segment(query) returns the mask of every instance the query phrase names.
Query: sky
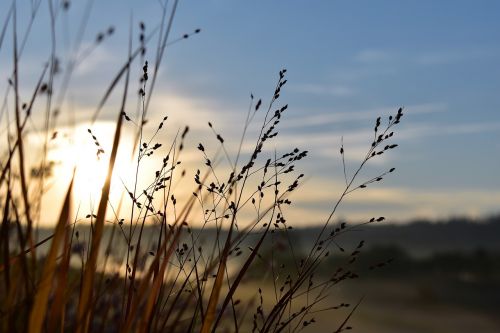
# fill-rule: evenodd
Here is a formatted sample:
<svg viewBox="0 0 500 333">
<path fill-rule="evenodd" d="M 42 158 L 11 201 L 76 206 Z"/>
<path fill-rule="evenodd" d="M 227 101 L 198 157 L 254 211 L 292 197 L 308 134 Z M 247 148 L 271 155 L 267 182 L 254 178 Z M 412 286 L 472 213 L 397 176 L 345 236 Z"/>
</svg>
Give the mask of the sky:
<svg viewBox="0 0 500 333">
<path fill-rule="evenodd" d="M 290 105 L 280 126 L 280 134 L 268 149 L 284 153 L 295 147 L 309 151 L 309 157 L 296 166 L 308 179 L 294 196 L 295 206 L 290 212 L 300 226 L 323 222 L 343 189 L 345 183 L 339 147 L 343 138 L 348 175 L 352 174 L 368 149 L 372 138 L 375 119 L 381 115 L 383 120 L 404 106 L 403 122 L 397 127 L 394 141 L 400 147 L 368 165 L 362 177 L 372 177 L 394 166 L 397 170 L 380 184 L 352 194 L 340 208 L 339 217 L 358 220 L 382 215 L 394 222 L 403 222 L 415 218 L 445 218 L 451 216 L 480 216 L 498 213 L 500 198 L 500 1 L 390 1 L 266 1 L 180 0 L 171 31 L 172 40 L 200 28 L 201 32 L 170 46 L 165 54 L 152 101 L 149 118 L 159 121 L 165 115 L 169 116 L 167 138 L 187 124 L 192 130 L 187 143 L 186 162 L 188 166 L 204 163 L 195 148 L 202 139 L 215 151 L 216 144 L 206 123 L 210 120 L 226 140 L 231 154 L 237 150 L 251 94 L 267 103 L 272 96 L 279 70 L 287 68 L 287 82 L 279 102 Z M 76 161 L 86 154 L 95 157 L 86 129 L 92 127 L 105 146 L 110 144 L 119 96 L 113 96 L 94 124 L 90 123 L 91 115 L 113 75 L 126 60 L 130 24 L 132 20 L 134 43 L 138 42 L 139 22 L 144 21 L 147 34 L 161 21 L 161 1 L 111 1 L 94 1 L 79 51 L 92 45 L 97 33 L 113 25 L 115 33 L 98 46 L 74 71 L 57 130 L 61 133 L 74 133 L 70 145 L 62 139 L 54 143 L 49 155 L 58 162 L 56 176 L 52 181 L 53 197 L 62 194 L 71 173 L 69 159 Z M 39 9 L 20 61 L 21 90 L 26 99 L 50 54 L 49 8 L 44 0 Z M 57 53 L 63 59 L 73 52 L 80 20 L 85 12 L 85 1 L 71 2 L 68 13 L 60 11 L 57 21 Z M 12 31 L 9 27 L 0 49 L 0 94 L 4 94 L 12 66 Z M 99 187 L 99 172 L 87 171 L 102 167 L 102 161 L 85 164 L 86 173 L 79 178 L 82 188 L 89 189 L 89 181 Z M 19 32 L 24 32 L 29 21 L 30 1 L 17 1 Z M 43 111 L 34 112 L 29 134 L 35 148 L 39 140 Z M 6 17 L 12 1 L 1 1 L 0 21 Z M 0 115 L 2 142 L 5 136 L 8 109 Z M 144 58 L 153 62 L 154 51 L 152 46 Z M 258 134 L 256 126 L 249 131 L 248 137 Z M 49 221 L 55 217 L 48 213 L 42 218 Z M 141 66 L 137 63 L 136 77 L 140 76 Z M 123 156 L 124 173 L 128 163 Z M 2 154 L 7 145 L 0 143 Z M 49 199 L 44 205 L 53 205 Z"/>
</svg>

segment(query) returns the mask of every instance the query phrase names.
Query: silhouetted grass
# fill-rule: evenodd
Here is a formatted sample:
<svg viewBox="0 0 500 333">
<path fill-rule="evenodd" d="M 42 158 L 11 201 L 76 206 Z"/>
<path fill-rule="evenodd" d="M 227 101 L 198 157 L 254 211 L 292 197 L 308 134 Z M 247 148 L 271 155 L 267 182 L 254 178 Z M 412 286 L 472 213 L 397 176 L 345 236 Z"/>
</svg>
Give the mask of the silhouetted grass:
<svg viewBox="0 0 500 333">
<path fill-rule="evenodd" d="M 216 124 L 208 123 L 214 138 L 198 139 L 197 149 L 204 163 L 195 170 L 180 170 L 188 126 L 170 142 L 162 138 L 169 119 L 163 116 L 151 136 L 145 129 L 150 101 L 162 60 L 169 46 L 193 35 L 187 34 L 171 40 L 170 32 L 177 5 L 164 3 L 162 21 L 148 34 L 148 22 L 139 24 L 139 44 L 134 43 L 134 23 L 130 25 L 128 54 L 122 56 L 124 62 L 103 93 L 90 120 L 95 121 L 113 92 L 121 93 L 121 104 L 116 106 L 114 138 L 111 151 L 105 152 L 92 128 L 87 129 L 96 146 L 97 157 L 109 154 L 109 161 L 96 212 L 89 211 L 83 220 L 71 209 L 72 179 L 64 199 L 54 199 L 52 205 L 61 206 L 60 217 L 51 236 L 41 239 L 37 237 L 41 206 L 51 165 L 48 159 L 48 143 L 54 136 L 73 70 L 115 31 L 111 26 L 98 34 L 90 47 L 80 50 L 81 36 L 77 38 L 77 56 L 70 59 L 61 79 L 62 87 L 59 91 L 56 84 L 61 71 L 55 49 L 56 21 L 71 8 L 69 0 L 57 6 L 49 1 L 52 39 L 46 43 L 51 52 L 29 102 L 23 105 L 20 90 L 19 63 L 26 36 L 18 38 L 15 0 L 3 26 L 0 41 L 0 51 L 5 51 L 8 31 L 12 31 L 12 69 L 4 105 L 13 102 L 13 107 L 2 109 L 2 128 L 7 138 L 7 147 L 1 161 L 0 191 L 2 195 L 0 324 L 2 331 L 66 332 L 192 332 L 239 331 L 267 332 L 298 331 L 315 325 L 314 313 L 325 311 L 342 311 L 341 318 L 331 326 L 333 331 L 340 332 L 350 328 L 348 321 L 361 302 L 325 308 L 323 304 L 337 284 L 360 277 L 355 265 L 364 245 L 363 239 L 345 249 L 336 242 L 338 237 L 362 225 L 384 221 L 384 217 L 374 217 L 361 224 L 334 223 L 337 207 L 352 193 L 371 186 L 393 172 L 394 167 L 372 178 L 360 179 L 360 171 L 372 160 L 398 146 L 392 142 L 393 128 L 401 121 L 402 109 L 387 119 L 376 118 L 373 138 L 369 139 L 366 155 L 349 177 L 344 161 L 344 145 L 340 149 L 346 185 L 307 253 L 296 253 L 298 247 L 291 240 L 293 216 L 288 220 L 287 206 L 291 205 L 290 194 L 300 189 L 304 175 L 296 172 L 297 163 L 308 156 L 308 152 L 297 148 L 285 153 L 267 150 L 268 141 L 278 140 L 278 129 L 289 105 L 281 104 L 280 95 L 286 84 L 286 69 L 282 69 L 268 101 L 252 97 L 236 154 L 232 155 Z M 136 170 L 132 188 L 123 187 L 123 196 L 117 208 L 112 205 L 109 198 L 118 149 L 121 145 L 124 125 L 133 128 L 136 134 L 131 157 Z M 42 158 L 34 167 L 26 164 L 26 125 L 36 101 L 44 113 Z M 130 113 L 131 76 L 138 68 L 141 74 L 137 90 L 137 116 Z M 330 266 L 329 257 L 334 251 L 347 255 L 326 275 L 316 273 Z M 241 292 L 251 274 L 261 285 L 251 294 Z M 177 199 L 176 190 L 180 183 L 193 189 L 189 198 Z M 145 169 L 143 161 L 157 157 L 158 163 L 156 170 Z M 257 137 L 247 139 L 247 129 L 257 125 Z M 203 238 L 206 228 L 215 228 L 215 238 Z M 82 233 L 78 228 L 78 224 L 91 224 L 90 232 Z M 247 154 L 242 148 L 245 142 L 252 142 L 253 150 Z M 146 235 L 145 226 L 156 229 L 155 233 Z M 112 225 L 110 233 L 105 235 L 106 223 Z M 34 4 L 32 21 L 40 6 Z M 38 170 L 28 177 L 29 167 Z M 151 53 L 154 37 L 159 41 Z M 116 218 L 107 221 L 110 210 Z M 378 267 L 385 265 L 385 261 L 373 264 Z M 144 187 L 143 179 L 152 180 Z M 8 121 L 14 114 L 14 123 Z"/>
</svg>

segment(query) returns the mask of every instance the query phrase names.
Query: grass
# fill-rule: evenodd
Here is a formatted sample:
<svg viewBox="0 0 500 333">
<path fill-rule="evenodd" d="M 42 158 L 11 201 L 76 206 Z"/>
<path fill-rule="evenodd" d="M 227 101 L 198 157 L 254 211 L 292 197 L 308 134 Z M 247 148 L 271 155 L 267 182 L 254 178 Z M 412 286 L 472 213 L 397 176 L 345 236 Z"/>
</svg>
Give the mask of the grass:
<svg viewBox="0 0 500 333">
<path fill-rule="evenodd" d="M 297 148 L 289 152 L 279 153 L 268 148 L 269 142 L 279 140 L 278 129 L 289 105 L 281 104 L 280 95 L 286 84 L 286 69 L 280 70 L 274 90 L 267 102 L 252 96 L 237 151 L 233 154 L 215 124 L 207 123 L 214 136 L 200 141 L 197 148 L 204 163 L 194 170 L 180 170 L 188 126 L 170 142 L 162 138 L 169 118 L 163 117 L 152 132 L 146 128 L 149 118 L 149 107 L 167 47 L 199 33 L 199 29 L 175 39 L 169 36 L 178 3 L 164 4 L 161 22 L 148 35 L 145 22 L 138 25 L 139 44 L 134 43 L 134 24 L 130 24 L 128 54 L 122 55 L 124 62 L 103 93 L 90 120 L 95 122 L 113 93 L 121 93 L 121 102 L 115 106 L 115 132 L 105 178 L 96 211 L 90 211 L 82 221 L 72 209 L 73 179 L 69 183 L 66 195 L 61 201 L 53 200 L 52 205 L 61 207 L 58 221 L 49 237 L 39 240 L 37 234 L 41 205 L 52 164 L 48 157 L 49 143 L 56 130 L 67 88 L 74 70 L 115 31 L 111 27 L 96 36 L 95 43 L 86 48 L 80 48 L 83 32 L 77 38 L 76 56 L 68 59 L 66 69 L 61 74 L 56 55 L 56 24 L 71 8 L 70 2 L 64 1 L 58 6 L 49 0 L 49 16 L 52 40 L 46 42 L 51 54 L 27 103 L 21 103 L 25 99 L 19 74 L 20 59 L 34 19 L 40 9 L 39 3 L 34 1 L 26 35 L 18 37 L 16 1 L 5 17 L 0 36 L 0 52 L 8 51 L 7 42 L 12 41 L 12 69 L 0 117 L 8 148 L 2 153 L 0 189 L 2 213 L 0 275 L 0 323 L 2 331 L 15 332 L 155 332 L 159 331 L 198 332 L 294 332 L 316 325 L 315 313 L 329 311 L 342 312 L 342 319 L 330 326 L 335 333 L 350 329 L 349 320 L 361 302 L 324 307 L 325 301 L 337 285 L 360 277 L 353 265 L 363 250 L 363 239 L 347 248 L 339 246 L 338 237 L 360 226 L 334 222 L 337 208 L 352 192 L 362 190 L 380 181 L 395 170 L 390 169 L 372 178 L 360 179 L 360 173 L 366 164 L 398 146 L 392 142 L 393 128 L 401 121 L 402 109 L 387 119 L 376 118 L 373 138 L 369 141 L 366 155 L 349 177 L 344 164 L 345 186 L 307 253 L 298 253 L 290 237 L 293 232 L 293 216 L 288 220 L 287 207 L 291 205 L 291 195 L 301 187 L 304 177 L 294 169 L 309 153 Z M 110 198 L 117 153 L 120 148 L 125 125 L 135 131 L 135 145 L 131 152 L 136 170 L 132 188 L 124 186 L 118 208 L 111 204 Z M 34 107 L 45 109 L 42 132 L 43 148 L 40 160 L 33 166 L 27 165 L 26 128 Z M 131 76 L 140 69 L 136 116 L 130 115 Z M 325 276 L 315 274 L 330 264 L 329 257 L 335 251 L 347 255 Z M 257 281 L 262 285 L 249 296 L 246 285 L 255 283 L 255 269 L 266 267 Z M 97 157 L 108 154 L 90 127 L 88 132 L 95 144 Z M 191 196 L 178 198 L 176 192 L 180 183 L 193 189 Z M 89 234 L 80 234 L 78 224 L 91 224 Z M 154 172 L 143 167 L 145 161 L 158 161 Z M 146 238 L 145 227 L 155 228 L 154 238 Z M 384 217 L 373 217 L 360 225 L 384 221 Z M 257 137 L 246 137 L 250 128 L 257 128 Z M 249 153 L 242 148 L 247 143 L 252 143 L 253 150 Z M 215 229 L 215 236 L 207 240 L 203 235 Z M 217 142 L 218 148 L 208 150 L 210 140 Z M 125 249 L 121 256 L 111 254 L 120 247 Z M 82 19 L 82 32 L 88 19 L 85 12 Z M 142 186 L 142 179 L 152 179 L 147 186 Z M 339 154 L 344 162 L 344 145 Z M 107 219 L 110 211 L 116 217 L 112 220 Z M 57 82 L 65 82 L 59 91 Z"/>
</svg>

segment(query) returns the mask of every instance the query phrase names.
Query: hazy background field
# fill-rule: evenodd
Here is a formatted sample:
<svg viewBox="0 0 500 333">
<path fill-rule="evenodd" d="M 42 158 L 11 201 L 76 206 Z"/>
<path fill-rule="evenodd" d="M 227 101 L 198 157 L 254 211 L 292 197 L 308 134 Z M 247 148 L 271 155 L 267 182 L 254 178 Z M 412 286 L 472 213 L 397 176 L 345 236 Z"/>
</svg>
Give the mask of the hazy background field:
<svg viewBox="0 0 500 333">
<path fill-rule="evenodd" d="M 334 291 L 324 307 L 333 306 L 343 303 L 356 303 L 360 297 L 366 297 L 349 323 L 359 332 L 498 332 L 500 325 L 498 310 L 500 303 L 500 243 L 497 238 L 500 233 L 500 217 L 493 216 L 477 220 L 458 218 L 446 220 L 415 220 L 396 225 L 392 224 L 359 227 L 356 231 L 347 233 L 338 239 L 339 244 L 349 249 L 363 240 L 368 244 L 354 267 L 360 272 L 360 278 L 340 285 Z M 242 299 L 256 297 L 258 287 L 263 289 L 268 301 L 273 298 L 274 291 L 271 285 L 263 279 L 263 273 L 270 269 L 270 262 L 260 259 L 254 265 L 237 296 Z M 306 255 L 318 230 L 314 228 L 299 228 L 290 233 L 296 255 Z M 338 310 L 332 314 L 328 312 L 314 314 L 319 323 L 305 332 L 327 332 L 331 330 L 331 323 L 344 319 L 347 310 Z M 122 266 L 123 255 L 126 251 L 126 244 L 115 239 L 111 255 L 116 257 L 116 265 L 110 265 L 110 275 Z M 328 264 L 317 272 L 321 275 L 327 276 L 348 260 L 348 256 L 337 255 L 331 258 Z M 216 229 L 206 229 L 201 233 L 202 241 L 210 244 L 216 237 Z M 81 225 L 76 228 L 80 232 L 81 247 L 85 248 L 89 229 Z M 294 259 L 287 253 L 278 251 L 279 261 L 285 263 Z M 370 266 L 393 258 L 392 263 L 371 271 Z M 156 229 L 146 228 L 145 239 L 154 239 Z M 50 235 L 53 231 L 40 229 L 40 239 Z M 248 239 L 242 247 L 251 245 L 258 234 Z M 260 255 L 267 257 L 268 248 L 264 248 Z M 151 250 L 155 250 L 154 242 L 149 242 Z M 80 246 L 74 245 L 74 252 L 78 253 Z M 80 265 L 77 259 L 73 263 L 75 268 Z M 105 234 L 109 237 L 111 230 L 110 226 Z M 242 260 L 234 259 L 230 266 Z M 41 247 L 42 254 L 47 247 Z M 193 230 L 196 235 L 201 230 Z"/>
</svg>

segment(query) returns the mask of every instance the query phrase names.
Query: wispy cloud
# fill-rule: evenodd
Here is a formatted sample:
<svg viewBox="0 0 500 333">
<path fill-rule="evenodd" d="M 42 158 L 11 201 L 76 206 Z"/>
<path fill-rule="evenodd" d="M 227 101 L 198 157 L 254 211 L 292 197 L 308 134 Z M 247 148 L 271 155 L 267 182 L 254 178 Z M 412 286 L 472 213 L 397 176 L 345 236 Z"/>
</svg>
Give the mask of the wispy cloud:
<svg viewBox="0 0 500 333">
<path fill-rule="evenodd" d="M 394 208 L 408 211 L 403 218 L 407 218 L 419 216 L 424 217 L 443 217 L 457 215 L 477 215 L 481 212 L 490 211 L 494 211 L 500 201 L 500 191 L 472 188 L 444 189 L 434 190 L 428 189 L 422 190 L 399 188 L 386 188 L 384 189 L 372 189 L 369 191 L 361 191 L 352 196 L 350 199 L 354 204 L 383 203 L 394 206 Z"/>
<path fill-rule="evenodd" d="M 95 75 L 100 73 L 110 65 L 116 63 L 116 57 L 113 56 L 112 50 L 108 47 L 104 45 L 100 45 L 94 48 L 90 54 L 85 58 L 80 60 L 77 65 L 74 72 L 75 76 L 78 77 L 89 75 Z M 81 50 L 86 50 L 91 49 L 95 46 L 91 42 L 87 42 L 82 44 Z M 126 59 L 122 60 L 125 61 Z"/>
<path fill-rule="evenodd" d="M 316 113 L 312 115 L 305 112 L 301 113 L 304 116 L 296 116 L 285 121 L 282 126 L 285 128 L 305 128 L 309 126 L 313 126 L 339 123 L 363 121 L 364 120 L 374 119 L 378 116 L 388 115 L 392 114 L 397 110 L 399 106 L 386 106 L 384 107 L 380 107 L 356 111 L 340 111 Z M 447 105 L 443 103 L 423 103 L 425 104 L 412 105 L 405 107 L 407 113 L 414 115 L 427 114 L 431 113 L 444 112 L 448 109 Z"/>
<path fill-rule="evenodd" d="M 330 124 L 358 120 L 374 120 L 377 114 L 390 114 L 385 112 L 375 113 L 371 110 L 342 114 L 334 114 L 327 116 L 322 115 L 309 117 L 305 116 L 297 118 L 283 126 L 287 130 L 280 134 L 280 139 L 274 143 L 273 147 L 282 150 L 289 150 L 295 147 L 309 150 L 314 153 L 315 158 L 321 159 L 325 158 L 330 159 L 337 156 L 341 138 L 343 138 L 346 153 L 345 158 L 349 161 L 360 161 L 366 154 L 373 136 L 373 131 L 371 127 L 367 127 L 365 122 L 354 127 L 348 128 L 341 132 L 324 129 L 320 130 L 310 130 L 307 126 Z M 397 132 L 395 140 L 399 142 L 421 140 L 427 140 L 431 137 L 457 135 L 478 135 L 483 133 L 500 131 L 500 122 L 492 122 L 458 123 L 453 124 L 427 121 L 405 123 Z M 408 108 L 407 114 L 420 115 L 438 112 L 443 112 L 448 109 L 443 105 L 438 104 L 434 105 L 423 105 Z M 389 154 L 383 158 L 375 159 L 371 162 L 378 165 L 386 165 L 394 161 L 394 157 Z M 253 150 L 253 145 L 245 145 L 242 150 L 247 151 Z M 290 133 L 289 129 L 298 130 Z M 392 108 L 390 113 L 395 112 Z"/>
<path fill-rule="evenodd" d="M 339 213 L 351 220 L 366 219 L 375 214 L 381 214 L 402 221 L 416 217 L 431 218 L 442 218 L 460 215 L 478 216 L 486 212 L 494 212 L 500 200 L 500 191 L 472 188 L 444 189 L 435 190 L 427 189 L 411 189 L 399 187 L 375 187 L 356 191 L 347 197 Z M 317 179 L 305 184 L 300 192 L 293 197 L 302 210 L 308 210 L 310 215 L 319 218 L 323 217 L 334 204 L 344 186 L 341 182 L 323 179 Z"/>
</svg>

